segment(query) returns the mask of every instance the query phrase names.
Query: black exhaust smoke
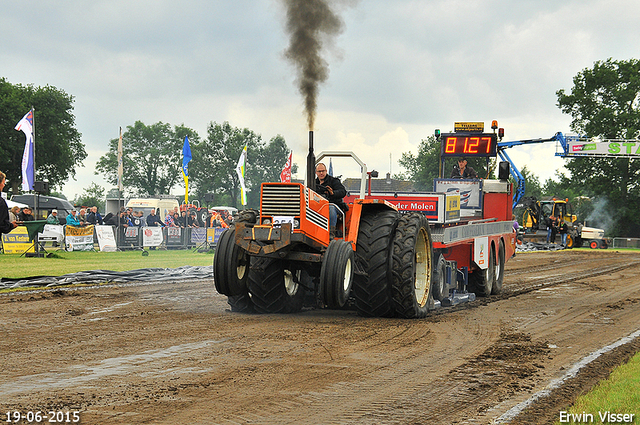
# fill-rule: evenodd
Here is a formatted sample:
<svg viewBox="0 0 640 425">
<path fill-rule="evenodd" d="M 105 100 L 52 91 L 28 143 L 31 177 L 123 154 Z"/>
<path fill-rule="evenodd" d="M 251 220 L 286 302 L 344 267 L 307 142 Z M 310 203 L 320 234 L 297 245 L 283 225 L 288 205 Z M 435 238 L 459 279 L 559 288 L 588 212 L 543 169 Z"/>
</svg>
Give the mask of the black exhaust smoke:
<svg viewBox="0 0 640 425">
<path fill-rule="evenodd" d="M 329 73 L 328 65 L 321 55 L 323 42 L 331 42 L 331 38 L 339 34 L 343 27 L 343 22 L 331 9 L 327 0 L 282 0 L 287 7 L 286 29 L 290 37 L 290 43 L 284 54 L 294 65 L 298 72 L 297 81 L 298 89 L 304 98 L 305 110 L 309 130 L 314 130 L 314 126 L 317 103 L 317 97 L 319 84 L 327 80 Z"/>
</svg>

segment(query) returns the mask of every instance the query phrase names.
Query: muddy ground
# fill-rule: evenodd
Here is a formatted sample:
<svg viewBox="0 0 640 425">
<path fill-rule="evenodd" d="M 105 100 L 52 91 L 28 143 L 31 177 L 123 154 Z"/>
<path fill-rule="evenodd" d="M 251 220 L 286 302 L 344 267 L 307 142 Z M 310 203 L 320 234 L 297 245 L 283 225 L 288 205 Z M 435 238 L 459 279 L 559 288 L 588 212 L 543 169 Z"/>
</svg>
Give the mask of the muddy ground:
<svg viewBox="0 0 640 425">
<path fill-rule="evenodd" d="M 640 329 L 640 255 L 629 252 L 569 250 L 519 254 L 507 263 L 503 295 L 486 298 L 467 305 L 438 310 L 423 320 L 363 318 L 350 311 L 307 311 L 293 315 L 246 315 L 229 312 L 226 298 L 216 293 L 212 280 L 116 285 L 15 293 L 0 295 L 0 421 L 7 421 L 7 412 L 78 412 L 82 424 L 428 424 L 551 423 L 580 394 L 639 349 L 637 339 L 602 356 L 523 412 L 510 410 L 564 377 L 569 369 L 586 356 Z"/>
</svg>

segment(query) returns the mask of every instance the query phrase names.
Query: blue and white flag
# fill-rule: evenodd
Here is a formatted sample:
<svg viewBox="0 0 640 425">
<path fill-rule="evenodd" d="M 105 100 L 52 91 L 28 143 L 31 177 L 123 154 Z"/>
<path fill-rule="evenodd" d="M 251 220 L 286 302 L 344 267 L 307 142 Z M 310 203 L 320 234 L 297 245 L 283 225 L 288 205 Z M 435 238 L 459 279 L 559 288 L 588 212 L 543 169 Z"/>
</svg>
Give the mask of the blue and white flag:
<svg viewBox="0 0 640 425">
<path fill-rule="evenodd" d="M 25 146 L 22 161 L 22 191 L 29 191 L 33 190 L 34 180 L 34 152 L 33 129 L 33 110 L 30 110 L 18 123 L 14 130 L 21 131 L 25 134 L 26 138 Z"/>
<path fill-rule="evenodd" d="M 183 155 L 183 162 L 182 164 L 183 176 L 185 183 L 185 203 L 189 204 L 188 203 L 188 175 L 189 177 L 188 168 L 188 163 L 192 160 L 192 156 L 188 136 L 185 136 L 182 153 Z"/>
</svg>

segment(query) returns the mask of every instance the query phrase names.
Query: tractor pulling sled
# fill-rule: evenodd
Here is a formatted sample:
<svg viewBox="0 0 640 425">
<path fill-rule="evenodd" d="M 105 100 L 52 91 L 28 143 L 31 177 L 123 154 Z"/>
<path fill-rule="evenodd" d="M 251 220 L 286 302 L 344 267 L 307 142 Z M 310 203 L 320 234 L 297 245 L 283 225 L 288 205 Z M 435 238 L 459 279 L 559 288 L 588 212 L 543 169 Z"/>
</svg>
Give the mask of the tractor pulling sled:
<svg viewBox="0 0 640 425">
<path fill-rule="evenodd" d="M 218 241 L 213 263 L 214 280 L 217 291 L 227 297 L 232 311 L 267 313 L 296 313 L 305 306 L 334 309 L 353 308 L 362 316 L 413 318 L 424 318 L 429 310 L 475 300 L 476 296 L 486 296 L 501 293 L 505 262 L 514 254 L 516 241 L 512 213 L 512 186 L 508 181 L 508 163 L 501 164 L 502 180 L 472 180 L 471 197 L 477 198 L 479 208 L 462 209 L 460 189 L 449 179 L 435 179 L 447 187 L 447 192 L 421 194 L 399 206 L 387 200 L 365 195 L 367 167 L 353 152 L 321 152 L 316 160 L 313 150 L 313 132 L 309 131 L 306 183 L 261 183 L 260 211 L 246 210 L 237 214 L 233 226 L 223 232 Z M 359 197 L 347 202 L 348 210 L 340 212 L 336 231 L 329 226 L 329 203 L 315 188 L 315 164 L 326 157 L 352 157 L 363 170 Z M 442 157 L 473 156 L 496 157 L 497 134 L 477 132 L 442 134 Z"/>
</svg>

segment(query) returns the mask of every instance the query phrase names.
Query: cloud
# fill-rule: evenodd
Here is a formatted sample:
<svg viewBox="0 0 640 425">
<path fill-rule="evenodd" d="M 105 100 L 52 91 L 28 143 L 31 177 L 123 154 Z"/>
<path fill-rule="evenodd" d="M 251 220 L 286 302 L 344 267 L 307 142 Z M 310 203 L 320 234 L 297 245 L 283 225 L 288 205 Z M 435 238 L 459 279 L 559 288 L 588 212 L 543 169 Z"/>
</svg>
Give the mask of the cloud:
<svg viewBox="0 0 640 425">
<path fill-rule="evenodd" d="M 549 137 L 559 131 L 569 132 L 570 119 L 556 108 L 556 90 L 572 88 L 572 78 L 583 69 L 609 57 L 622 60 L 637 56 L 637 41 L 640 37 L 640 4 L 631 0 L 550 1 L 465 0 L 401 1 L 370 0 L 357 2 L 343 1 L 337 3 L 345 25 L 326 57 L 329 64 L 329 79 L 319 87 L 316 126 L 316 150 L 336 149 L 353 150 L 368 166 L 382 172 L 399 169 L 397 162 L 402 152 L 416 152 L 420 142 L 437 128 L 450 130 L 454 121 L 499 121 L 509 140 Z M 118 128 L 133 124 L 137 119 L 149 124 L 160 121 L 189 126 L 205 138 L 207 123 L 229 121 L 233 126 L 251 129 L 267 140 L 280 133 L 294 150 L 294 161 L 304 167 L 307 150 L 307 133 L 302 100 L 295 85 L 295 71 L 283 56 L 288 43 L 284 27 L 284 8 L 280 0 L 240 0 L 231 2 L 202 0 L 72 1 L 61 2 L 8 2 L 0 16 L 0 75 L 15 83 L 56 86 L 75 97 L 76 123 L 89 153 L 84 169 L 91 170 L 110 139 L 117 137 Z M 514 147 L 508 153 L 521 167 L 525 165 L 544 181 L 565 163 L 554 155 L 554 144 Z M 66 184 L 69 197 L 81 192 L 90 175 Z"/>
</svg>

